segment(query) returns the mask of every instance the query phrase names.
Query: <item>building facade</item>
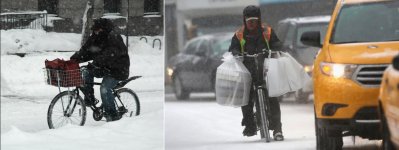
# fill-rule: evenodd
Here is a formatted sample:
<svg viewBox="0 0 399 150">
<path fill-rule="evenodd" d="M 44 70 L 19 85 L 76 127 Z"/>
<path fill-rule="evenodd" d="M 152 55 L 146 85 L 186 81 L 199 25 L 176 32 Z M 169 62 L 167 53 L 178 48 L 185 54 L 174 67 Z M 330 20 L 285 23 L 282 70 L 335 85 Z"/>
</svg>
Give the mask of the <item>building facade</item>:
<svg viewBox="0 0 399 150">
<path fill-rule="evenodd" d="M 93 18 L 98 18 L 102 17 L 112 19 L 121 32 L 126 32 L 121 30 L 129 29 L 129 35 L 163 35 L 163 0 L 94 0 L 94 5 Z M 19 12 L 40 11 L 46 10 L 48 14 L 54 14 L 63 20 L 53 20 L 54 27 L 48 27 L 47 30 L 58 32 L 74 32 L 78 33 L 82 31 L 82 21 L 88 0 L 17 0 L 19 1 L 11 0 L 2 0 L 1 7 L 1 13 Z M 126 20 L 128 20 L 128 26 L 126 29 Z"/>
</svg>

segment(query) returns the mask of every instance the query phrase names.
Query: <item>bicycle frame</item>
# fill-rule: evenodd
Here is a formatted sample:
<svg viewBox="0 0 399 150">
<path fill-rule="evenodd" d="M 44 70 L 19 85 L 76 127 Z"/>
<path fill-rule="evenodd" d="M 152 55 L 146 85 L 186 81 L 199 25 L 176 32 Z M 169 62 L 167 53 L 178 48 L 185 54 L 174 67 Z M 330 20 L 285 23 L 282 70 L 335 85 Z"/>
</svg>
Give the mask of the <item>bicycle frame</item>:
<svg viewBox="0 0 399 150">
<path fill-rule="evenodd" d="M 254 82 L 254 79 L 253 81 L 253 88 L 255 92 L 256 90 L 257 96 L 256 94 L 257 98 L 256 106 L 257 112 L 255 112 L 260 114 L 261 126 L 261 138 L 265 138 L 266 143 L 271 141 L 271 139 L 269 131 L 269 122 L 268 118 L 272 117 L 271 116 L 270 112 L 269 99 L 267 99 L 265 93 L 265 89 L 263 86 L 263 82 Z M 259 62 L 258 57 L 262 56 L 263 55 L 267 53 L 263 49 L 261 53 L 254 54 L 252 55 L 244 53 L 244 59 L 247 58 L 253 58 L 255 61 L 255 68 L 256 66 L 255 72 L 257 76 L 259 75 Z M 257 77 L 258 79 L 262 79 L 263 77 Z"/>
<path fill-rule="evenodd" d="M 116 90 L 112 88 L 111 90 L 113 95 L 116 97 L 117 97 L 118 100 L 123 107 L 125 107 L 123 103 L 120 99 L 119 95 L 117 95 L 115 91 L 116 91 Z M 91 105 L 90 108 L 94 111 L 95 111 L 100 108 L 95 106 L 96 105 Z M 79 88 L 81 87 L 76 87 L 75 92 L 76 90 L 77 95 L 79 95 L 79 90 L 81 90 L 84 95 L 85 93 Z M 86 84 L 101 85 L 101 83 L 95 82 L 91 83 L 84 83 Z M 114 101 L 117 107 L 120 107 L 118 104 L 116 99 L 114 99 Z"/>
</svg>

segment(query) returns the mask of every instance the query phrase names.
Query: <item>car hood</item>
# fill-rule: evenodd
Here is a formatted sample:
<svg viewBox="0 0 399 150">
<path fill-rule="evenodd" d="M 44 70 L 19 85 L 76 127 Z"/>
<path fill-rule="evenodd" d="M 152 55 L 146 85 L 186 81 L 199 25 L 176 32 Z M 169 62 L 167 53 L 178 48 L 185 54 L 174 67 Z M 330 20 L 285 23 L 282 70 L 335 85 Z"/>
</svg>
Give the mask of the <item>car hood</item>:
<svg viewBox="0 0 399 150">
<path fill-rule="evenodd" d="M 332 62 L 336 63 L 351 64 L 386 64 L 391 63 L 393 57 L 399 53 L 399 42 L 395 41 L 396 42 L 385 42 L 367 43 L 363 43 L 341 44 L 331 44 L 328 48 L 330 57 Z"/>
</svg>

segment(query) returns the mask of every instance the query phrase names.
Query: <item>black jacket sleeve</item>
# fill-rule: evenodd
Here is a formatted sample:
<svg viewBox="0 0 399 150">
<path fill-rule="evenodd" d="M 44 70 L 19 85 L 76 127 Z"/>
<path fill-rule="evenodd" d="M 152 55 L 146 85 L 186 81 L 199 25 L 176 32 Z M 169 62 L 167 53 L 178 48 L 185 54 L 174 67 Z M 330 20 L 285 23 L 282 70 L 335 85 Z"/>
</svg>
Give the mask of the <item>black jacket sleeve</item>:
<svg viewBox="0 0 399 150">
<path fill-rule="evenodd" d="M 241 46 L 239 41 L 236 35 L 234 34 L 232 38 L 230 47 L 229 48 L 229 52 L 233 52 L 232 53 L 234 56 L 236 55 L 239 55 L 241 52 Z"/>
<path fill-rule="evenodd" d="M 89 49 L 89 47 L 93 45 L 93 37 L 91 36 L 80 49 L 79 51 L 74 53 L 70 58 L 71 59 L 78 60 L 79 62 L 80 63 L 92 60 L 93 59 L 91 54 L 90 53 L 88 49 Z"/>
<path fill-rule="evenodd" d="M 270 49 L 273 51 L 281 51 L 282 49 L 282 43 L 278 38 L 273 29 L 271 31 L 271 35 L 269 43 L 270 43 Z"/>
</svg>

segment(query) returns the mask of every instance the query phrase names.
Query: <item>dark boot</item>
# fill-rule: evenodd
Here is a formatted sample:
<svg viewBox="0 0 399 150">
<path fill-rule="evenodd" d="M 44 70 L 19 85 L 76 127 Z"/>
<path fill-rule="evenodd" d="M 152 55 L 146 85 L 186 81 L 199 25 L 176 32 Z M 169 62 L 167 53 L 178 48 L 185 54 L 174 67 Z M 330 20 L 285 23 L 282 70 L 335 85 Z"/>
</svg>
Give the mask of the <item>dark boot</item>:
<svg viewBox="0 0 399 150">
<path fill-rule="evenodd" d="M 254 118 L 243 118 L 242 122 L 242 126 L 245 126 L 243 133 L 244 136 L 248 136 L 248 137 L 252 136 L 257 135 L 257 129 L 258 131 Z"/>
<path fill-rule="evenodd" d="M 105 116 L 106 120 L 106 122 L 110 122 L 120 120 L 122 117 L 123 116 L 117 113 L 114 113 L 110 115 L 106 114 Z"/>
<path fill-rule="evenodd" d="M 275 141 L 283 141 L 284 139 L 284 137 L 281 131 L 275 130 L 273 133 L 273 137 Z"/>
<path fill-rule="evenodd" d="M 250 137 L 251 136 L 257 135 L 257 127 L 255 126 L 246 126 L 243 132 L 243 135 L 246 136 Z"/>
</svg>

